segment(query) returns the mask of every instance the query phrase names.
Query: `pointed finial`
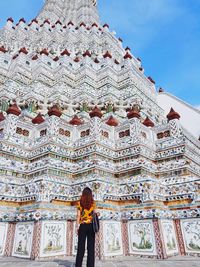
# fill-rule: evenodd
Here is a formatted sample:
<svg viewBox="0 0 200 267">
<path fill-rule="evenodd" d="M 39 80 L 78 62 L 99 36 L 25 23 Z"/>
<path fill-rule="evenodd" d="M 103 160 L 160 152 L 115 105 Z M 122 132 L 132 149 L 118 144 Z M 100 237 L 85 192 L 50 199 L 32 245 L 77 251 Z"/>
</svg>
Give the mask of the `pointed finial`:
<svg viewBox="0 0 200 267">
<path fill-rule="evenodd" d="M 179 121 L 180 117 L 180 116 L 178 112 L 176 112 L 172 107 L 170 111 L 167 115 L 167 117 L 168 121 L 175 120 L 173 119 L 178 119 Z"/>
</svg>

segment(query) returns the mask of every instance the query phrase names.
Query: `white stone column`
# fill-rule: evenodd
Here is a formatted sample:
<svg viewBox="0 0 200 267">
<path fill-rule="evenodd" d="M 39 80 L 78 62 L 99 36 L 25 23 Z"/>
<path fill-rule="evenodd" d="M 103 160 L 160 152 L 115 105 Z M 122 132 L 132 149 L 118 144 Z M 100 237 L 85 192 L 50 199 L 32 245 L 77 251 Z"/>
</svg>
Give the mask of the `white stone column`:
<svg viewBox="0 0 200 267">
<path fill-rule="evenodd" d="M 99 140 L 101 135 L 101 119 L 97 117 L 94 117 L 90 119 L 90 133 L 91 137 L 95 139 L 95 140 Z"/>
<path fill-rule="evenodd" d="M 19 117 L 13 114 L 8 114 L 6 118 L 4 130 L 4 135 L 6 139 L 10 139 L 8 138 L 12 136 L 16 133 L 18 118 Z"/>
<path fill-rule="evenodd" d="M 137 143 L 141 141 L 141 123 L 139 119 L 137 118 L 133 118 L 129 120 L 130 128 L 130 132 L 131 142 L 133 143 Z"/>
</svg>

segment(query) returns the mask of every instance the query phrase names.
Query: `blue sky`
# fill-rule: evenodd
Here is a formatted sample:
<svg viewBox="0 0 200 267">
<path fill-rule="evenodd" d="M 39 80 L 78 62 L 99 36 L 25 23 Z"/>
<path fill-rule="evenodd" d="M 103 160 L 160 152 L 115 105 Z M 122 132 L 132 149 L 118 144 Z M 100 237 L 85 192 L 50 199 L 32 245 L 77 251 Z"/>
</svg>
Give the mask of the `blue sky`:
<svg viewBox="0 0 200 267">
<path fill-rule="evenodd" d="M 156 86 L 161 87 L 193 105 L 200 106 L 200 0 L 99 0 L 99 9 L 102 22 L 107 22 L 112 30 L 116 32 L 118 37 L 122 38 L 124 42 L 124 47 L 129 46 L 136 57 L 141 57 L 146 75 L 152 77 L 156 82 Z M 8 17 L 13 17 L 16 22 L 22 17 L 29 20 L 35 17 L 38 13 L 43 4 L 44 0 L 0 0 L 0 27 L 4 25 Z"/>
</svg>

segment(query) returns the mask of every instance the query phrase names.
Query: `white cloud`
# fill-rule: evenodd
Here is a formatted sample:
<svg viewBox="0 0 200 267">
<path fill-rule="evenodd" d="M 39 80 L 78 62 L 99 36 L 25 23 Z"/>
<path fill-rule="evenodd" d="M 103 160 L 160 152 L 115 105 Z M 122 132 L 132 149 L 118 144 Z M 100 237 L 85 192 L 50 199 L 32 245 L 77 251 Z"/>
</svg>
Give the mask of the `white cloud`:
<svg viewBox="0 0 200 267">
<path fill-rule="evenodd" d="M 200 109 L 200 105 L 198 105 L 194 107 L 197 108 L 199 111 Z"/>
</svg>

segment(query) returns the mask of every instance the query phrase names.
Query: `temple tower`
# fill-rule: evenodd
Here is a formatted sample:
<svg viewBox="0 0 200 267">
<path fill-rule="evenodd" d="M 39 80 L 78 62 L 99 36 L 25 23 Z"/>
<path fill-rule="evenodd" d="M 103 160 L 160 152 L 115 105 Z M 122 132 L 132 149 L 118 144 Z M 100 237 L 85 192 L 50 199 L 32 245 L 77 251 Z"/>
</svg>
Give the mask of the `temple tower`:
<svg viewBox="0 0 200 267">
<path fill-rule="evenodd" d="M 0 233 L 4 233 L 0 238 L 1 255 L 22 257 L 34 259 L 50 257 L 69 256 L 76 254 L 76 238 L 74 224 L 76 213 L 76 204 L 85 185 L 91 187 L 101 215 L 101 231 L 97 238 L 96 255 L 100 258 L 124 255 L 144 255 L 165 258 L 171 255 L 191 253 L 199 255 L 200 251 L 198 247 L 199 215 L 200 142 L 180 124 L 180 115 L 174 106 L 166 117 L 161 106 L 157 102 L 157 93 L 154 80 L 146 76 L 140 59 L 132 54 L 130 48 L 124 48 L 122 41 L 110 29 L 108 24 L 100 24 L 96 0 L 47 0 L 38 16 L 28 23 L 23 17 L 16 24 L 11 17 L 0 32 L 0 144 L 1 150 L 0 173 Z"/>
<path fill-rule="evenodd" d="M 99 23 L 99 17 L 96 6 L 96 1 L 94 0 L 85 0 L 75 1 L 67 0 L 69 1 L 55 0 L 47 0 L 42 10 L 38 16 L 37 19 L 40 21 L 49 20 L 53 23 L 54 23 L 59 20 L 63 23 L 66 24 L 71 21 L 76 25 L 77 25 L 83 22 L 87 24 L 95 23 Z"/>
</svg>

